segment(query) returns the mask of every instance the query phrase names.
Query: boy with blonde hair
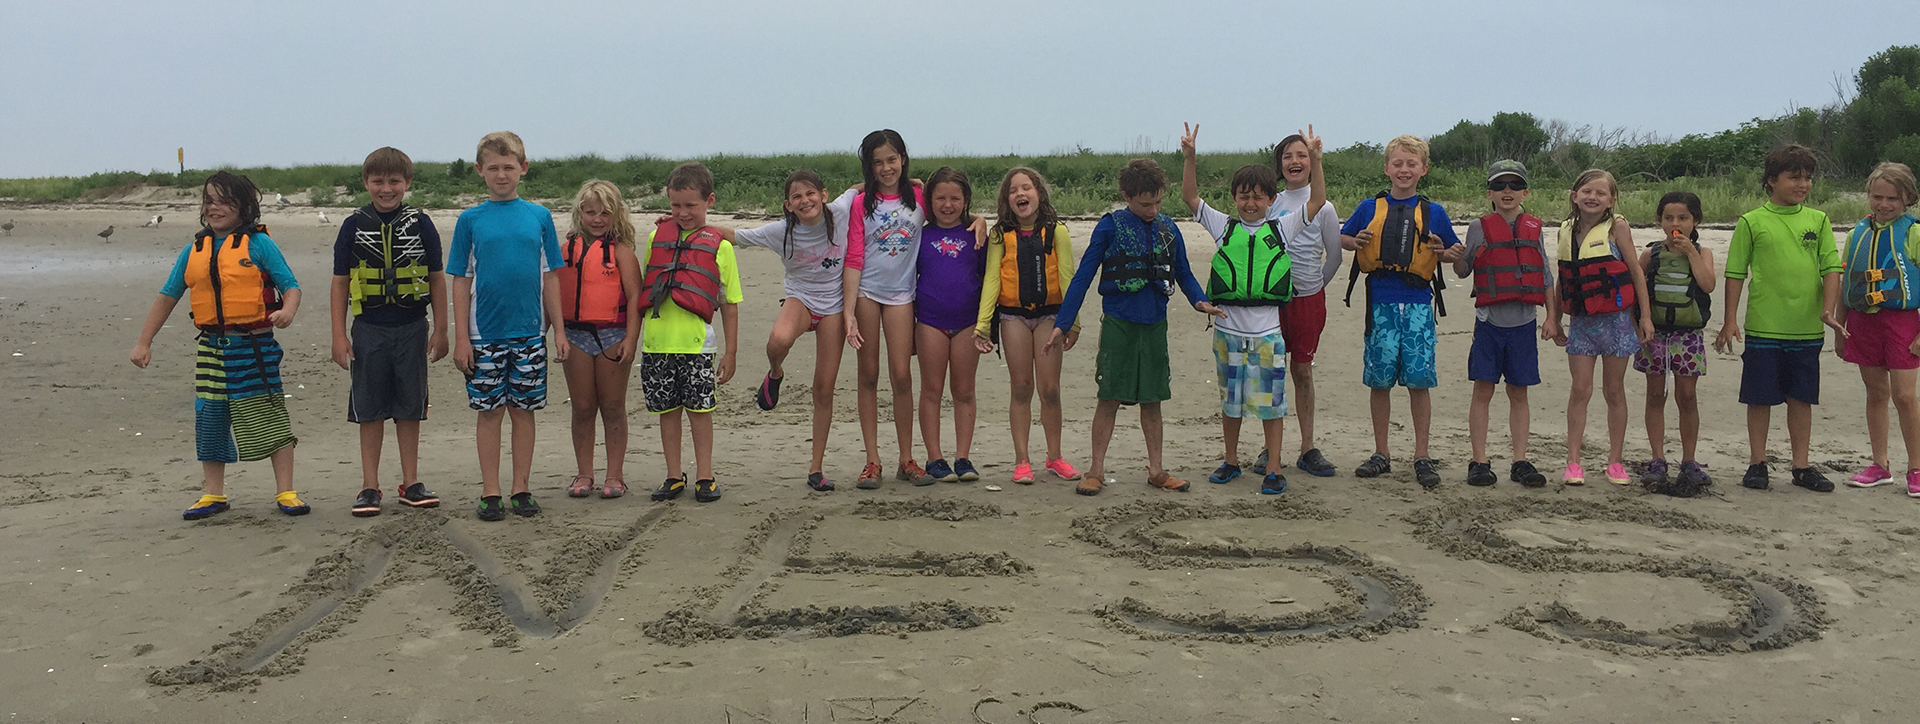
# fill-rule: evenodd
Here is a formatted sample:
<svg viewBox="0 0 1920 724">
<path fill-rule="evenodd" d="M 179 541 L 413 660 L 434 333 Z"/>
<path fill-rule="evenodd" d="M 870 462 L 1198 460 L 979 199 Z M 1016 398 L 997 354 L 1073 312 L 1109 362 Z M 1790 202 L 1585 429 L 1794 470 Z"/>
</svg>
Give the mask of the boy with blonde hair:
<svg viewBox="0 0 1920 724">
<path fill-rule="evenodd" d="M 1426 489 L 1438 486 L 1441 479 L 1428 453 L 1431 406 L 1430 390 L 1437 385 L 1436 351 L 1438 291 L 1444 286 L 1438 264 L 1460 260 L 1464 254 L 1442 205 L 1418 194 L 1418 184 L 1428 170 L 1428 143 L 1417 137 L 1402 134 L 1386 144 L 1384 170 L 1391 187 L 1353 209 L 1341 230 L 1343 249 L 1356 252 L 1346 297 L 1348 306 L 1359 275 L 1366 274 L 1367 321 L 1363 381 L 1370 390 L 1370 408 L 1376 452 L 1355 470 L 1356 477 L 1373 478 L 1391 472 L 1388 441 L 1393 386 L 1408 388 L 1415 439 L 1414 467 L 1417 482 Z"/>
<path fill-rule="evenodd" d="M 476 166 L 488 189 L 488 199 L 462 212 L 457 222 L 445 272 L 452 275 L 452 314 L 458 331 L 454 352 L 455 363 L 467 377 L 468 405 L 478 412 L 476 439 L 484 491 L 476 515 L 483 521 L 504 520 L 506 509 L 501 500 L 499 458 L 503 418 L 512 417 L 513 478 L 510 509 L 518 516 L 533 516 L 541 511 L 528 489 L 536 433 L 534 411 L 546 407 L 547 329 L 559 329 L 561 316 L 557 272 L 564 264 L 551 211 L 518 197 L 517 188 L 529 166 L 521 139 L 511 132 L 495 132 L 484 137 L 477 147 Z M 553 358 L 564 361 L 571 350 L 563 334 L 554 335 Z"/>
</svg>

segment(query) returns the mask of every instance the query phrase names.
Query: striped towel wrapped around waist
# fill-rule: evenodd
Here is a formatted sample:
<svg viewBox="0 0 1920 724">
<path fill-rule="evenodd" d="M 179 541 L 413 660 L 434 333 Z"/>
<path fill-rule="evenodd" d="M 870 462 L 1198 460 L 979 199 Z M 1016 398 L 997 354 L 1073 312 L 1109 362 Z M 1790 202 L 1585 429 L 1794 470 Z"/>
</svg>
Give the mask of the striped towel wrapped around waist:
<svg viewBox="0 0 1920 724">
<path fill-rule="evenodd" d="M 280 373 L 283 351 L 270 332 L 225 334 L 203 333 L 198 340 L 195 369 L 196 447 L 200 461 L 226 463 L 264 459 L 295 442 L 285 404 Z"/>
</svg>

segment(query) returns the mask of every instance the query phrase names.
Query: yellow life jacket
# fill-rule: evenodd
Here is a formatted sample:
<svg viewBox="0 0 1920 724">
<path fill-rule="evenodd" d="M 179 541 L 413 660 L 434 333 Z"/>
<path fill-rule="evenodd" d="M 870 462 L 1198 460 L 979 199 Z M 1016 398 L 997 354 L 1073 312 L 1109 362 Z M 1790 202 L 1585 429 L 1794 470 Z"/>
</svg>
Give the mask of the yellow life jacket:
<svg viewBox="0 0 1920 724">
<path fill-rule="evenodd" d="M 190 313 L 194 324 L 206 331 L 254 330 L 268 327 L 267 314 L 281 307 L 280 295 L 270 276 L 252 260 L 249 243 L 255 234 L 267 235 L 267 226 L 259 225 L 253 229 L 235 232 L 216 240 L 211 233 L 204 231 L 196 237 L 189 251 L 183 277 L 190 293 Z"/>
<path fill-rule="evenodd" d="M 1001 282 L 997 306 L 1023 316 L 1038 317 L 1055 313 L 1061 304 L 1064 290 L 1058 285 L 1060 256 L 1054 242 L 1055 226 L 1050 224 L 1023 236 L 1013 229 L 1003 233 L 1004 249 L 998 270 Z"/>
<path fill-rule="evenodd" d="M 1410 274 L 1424 281 L 1433 279 L 1439 263 L 1439 255 L 1428 247 L 1428 198 L 1418 195 L 1412 204 L 1391 204 L 1386 191 L 1375 196 L 1373 213 L 1367 228 L 1372 236 L 1356 254 L 1355 265 L 1361 273 L 1392 272 Z"/>
</svg>

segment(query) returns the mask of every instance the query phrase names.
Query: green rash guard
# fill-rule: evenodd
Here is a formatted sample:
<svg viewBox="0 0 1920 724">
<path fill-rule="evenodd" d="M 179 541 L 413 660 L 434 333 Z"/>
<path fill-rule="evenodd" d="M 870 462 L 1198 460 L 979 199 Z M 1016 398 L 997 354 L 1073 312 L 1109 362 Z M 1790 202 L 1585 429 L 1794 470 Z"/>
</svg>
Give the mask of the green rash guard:
<svg viewBox="0 0 1920 724">
<path fill-rule="evenodd" d="M 1788 340 L 1821 340 L 1825 334 L 1821 319 L 1824 304 L 1823 275 L 1842 271 L 1837 244 L 1829 218 L 1824 212 L 1801 205 L 1781 206 L 1770 203 L 1743 215 L 1738 221 L 1730 243 L 1725 278 L 1747 281 L 1746 331 L 1752 336 Z"/>
</svg>

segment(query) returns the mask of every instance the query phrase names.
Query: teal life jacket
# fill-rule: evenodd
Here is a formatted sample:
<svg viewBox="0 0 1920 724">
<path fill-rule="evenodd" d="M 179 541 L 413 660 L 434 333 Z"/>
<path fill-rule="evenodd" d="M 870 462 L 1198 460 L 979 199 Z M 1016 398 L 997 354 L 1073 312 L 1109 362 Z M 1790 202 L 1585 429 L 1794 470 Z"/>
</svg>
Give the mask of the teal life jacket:
<svg viewBox="0 0 1920 724">
<path fill-rule="evenodd" d="M 1920 284 L 1920 269 L 1907 254 L 1906 241 L 1916 218 L 1910 214 L 1904 214 L 1887 227 L 1875 229 L 1870 218 L 1862 219 L 1850 233 L 1843 259 L 1843 300 L 1850 309 L 1861 311 L 1880 309 L 1910 310 L 1920 308 L 1920 296 L 1916 296 L 1914 285 Z"/>
<path fill-rule="evenodd" d="M 1114 225 L 1114 237 L 1107 247 L 1102 263 L 1099 290 L 1102 295 L 1131 294 L 1152 287 L 1163 296 L 1171 297 L 1174 286 L 1174 261 L 1172 255 L 1178 232 L 1171 218 L 1163 213 L 1151 221 L 1142 221 L 1129 210 L 1122 209 L 1104 215 Z"/>
<path fill-rule="evenodd" d="M 1664 242 L 1650 243 L 1651 257 L 1647 275 L 1653 323 L 1658 332 L 1673 332 L 1703 329 L 1711 318 L 1710 297 L 1698 284 L 1686 255 L 1665 251 Z"/>
<path fill-rule="evenodd" d="M 1269 306 L 1288 302 L 1293 294 L 1291 275 L 1292 264 L 1276 222 L 1270 219 L 1250 229 L 1237 219 L 1230 219 L 1213 259 L 1207 289 L 1209 299 L 1219 305 L 1242 306 Z"/>
</svg>

